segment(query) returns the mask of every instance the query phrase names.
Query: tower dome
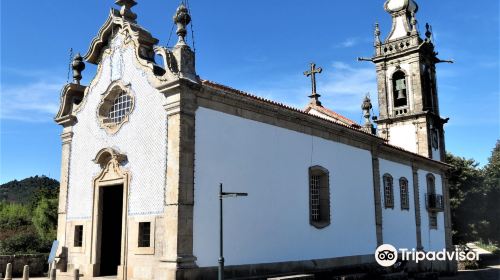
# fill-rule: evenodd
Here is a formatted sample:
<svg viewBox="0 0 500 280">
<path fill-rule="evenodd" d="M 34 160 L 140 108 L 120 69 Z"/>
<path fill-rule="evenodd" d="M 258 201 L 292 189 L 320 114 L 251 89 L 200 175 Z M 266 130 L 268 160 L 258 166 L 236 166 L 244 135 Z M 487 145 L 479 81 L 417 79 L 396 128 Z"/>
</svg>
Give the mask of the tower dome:
<svg viewBox="0 0 500 280">
<path fill-rule="evenodd" d="M 412 0 L 387 0 L 384 5 L 385 10 L 389 13 L 393 14 L 404 10 L 405 11 L 411 13 L 416 13 L 418 10 L 418 6 L 416 2 Z"/>
</svg>

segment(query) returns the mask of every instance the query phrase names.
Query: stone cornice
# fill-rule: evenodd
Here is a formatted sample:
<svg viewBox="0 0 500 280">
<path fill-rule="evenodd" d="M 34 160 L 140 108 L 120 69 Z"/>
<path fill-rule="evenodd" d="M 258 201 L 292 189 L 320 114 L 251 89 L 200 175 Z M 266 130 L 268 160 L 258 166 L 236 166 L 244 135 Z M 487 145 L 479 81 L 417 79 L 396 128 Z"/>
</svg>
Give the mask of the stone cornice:
<svg viewBox="0 0 500 280">
<path fill-rule="evenodd" d="M 404 121 L 406 120 L 417 119 L 421 117 L 430 117 L 438 120 L 441 124 L 447 123 L 448 119 L 444 119 L 434 113 L 427 111 L 422 112 L 406 114 L 397 116 L 393 116 L 386 118 L 382 118 L 375 121 L 378 124 L 392 123 Z"/>
<path fill-rule="evenodd" d="M 153 46 L 159 42 L 158 39 L 154 38 L 149 32 L 134 22 L 122 18 L 119 11 L 112 8 L 108 17 L 108 18 L 104 24 L 100 29 L 97 36 L 92 41 L 88 51 L 84 57 L 89 62 L 95 64 L 99 63 L 102 51 L 107 45 L 111 36 L 114 34 L 118 33 L 117 29 L 126 31 L 136 43 L 138 56 L 144 59 L 153 61 L 154 56 Z"/>
<path fill-rule="evenodd" d="M 56 123 L 65 127 L 74 125 L 76 123 L 77 119 L 73 111 L 73 110 L 77 104 L 82 101 L 85 91 L 88 87 L 73 83 L 69 83 L 63 87 L 60 99 L 60 105 L 59 110 L 57 114 L 54 119 Z"/>
</svg>

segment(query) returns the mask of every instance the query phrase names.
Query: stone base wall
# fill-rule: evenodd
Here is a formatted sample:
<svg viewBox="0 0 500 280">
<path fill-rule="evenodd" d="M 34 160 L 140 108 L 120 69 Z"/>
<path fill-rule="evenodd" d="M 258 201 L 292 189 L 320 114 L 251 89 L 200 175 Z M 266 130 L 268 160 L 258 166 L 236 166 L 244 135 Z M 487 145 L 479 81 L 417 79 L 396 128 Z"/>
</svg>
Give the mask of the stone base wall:
<svg viewBox="0 0 500 280">
<path fill-rule="evenodd" d="M 294 274 L 311 274 L 324 273 L 333 275 L 337 273 L 364 272 L 372 271 L 377 268 L 373 255 L 361 255 L 354 256 L 326 259 L 298 261 L 284 262 L 261 264 L 256 264 L 233 266 L 225 266 L 225 274 L 226 278 L 240 278 L 244 279 L 248 277 L 256 278 L 258 275 L 264 278 L 275 277 Z M 203 267 L 205 268 L 184 269 L 178 270 L 176 279 L 217 279 L 218 267 Z"/>
<path fill-rule="evenodd" d="M 25 255 L 0 255 L 0 274 L 4 275 L 8 263 L 12 263 L 13 268 L 12 273 L 14 277 L 22 276 L 23 268 L 25 265 L 29 265 L 30 272 L 30 276 L 41 276 L 48 271 L 48 266 L 47 262 L 48 258 L 48 254 L 27 254 Z"/>
</svg>

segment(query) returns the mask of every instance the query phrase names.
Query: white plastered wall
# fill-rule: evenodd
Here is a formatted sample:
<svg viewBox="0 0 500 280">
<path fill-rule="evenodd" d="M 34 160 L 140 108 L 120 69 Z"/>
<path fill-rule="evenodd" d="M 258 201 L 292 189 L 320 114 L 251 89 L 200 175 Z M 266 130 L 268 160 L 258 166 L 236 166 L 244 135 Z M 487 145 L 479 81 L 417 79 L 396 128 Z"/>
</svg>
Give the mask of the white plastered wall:
<svg viewBox="0 0 500 280">
<path fill-rule="evenodd" d="M 219 183 L 223 183 L 226 191 L 249 192 L 249 197 L 229 198 L 224 200 L 224 239 L 226 264 L 231 265 L 304 260 L 373 254 L 376 243 L 373 183 L 371 153 L 368 151 L 316 137 L 200 107 L 196 113 L 195 201 L 194 210 L 194 254 L 200 267 L 217 266 L 219 229 L 218 190 Z M 317 229 L 309 224 L 309 204 L 308 167 L 319 164 L 330 171 L 331 224 L 323 229 Z"/>
<path fill-rule="evenodd" d="M 417 153 L 416 132 L 416 126 L 411 123 L 398 123 L 393 125 L 389 127 L 389 143 L 396 146 L 400 147 L 408 151 L 412 152 Z"/>
<path fill-rule="evenodd" d="M 382 206 L 383 236 L 383 240 L 385 244 L 390 244 L 398 248 L 407 248 L 411 249 L 417 247 L 416 238 L 416 232 L 415 209 L 413 185 L 413 175 L 411 166 L 398 163 L 383 159 L 379 159 L 380 173 L 380 191 Z M 391 175 L 393 178 L 394 209 L 384 207 L 384 188 L 383 175 L 387 173 Z M 409 199 L 410 205 L 409 210 L 401 210 L 401 201 L 399 181 L 401 177 L 407 178 L 408 182 Z"/>
<path fill-rule="evenodd" d="M 166 113 L 163 107 L 164 97 L 148 82 L 146 74 L 136 62 L 135 49 L 131 46 L 123 46 L 123 39 L 121 35 L 117 35 L 112 42 L 112 56 L 104 54 L 100 67 L 102 68 L 90 85 L 86 98 L 82 103 L 77 116 L 78 120 L 73 129 L 74 133 L 70 159 L 68 201 L 68 220 L 89 219 L 92 214 L 93 186 L 93 179 L 100 171 L 100 167 L 92 161 L 98 152 L 104 148 L 111 147 L 128 156 L 128 163 L 124 166 L 131 174 L 129 201 L 129 215 L 145 215 L 163 213 L 166 161 L 167 150 L 166 145 Z M 111 82 L 119 79 L 126 85 L 130 84 L 130 91 L 133 96 L 135 105 L 128 120 L 115 135 L 108 134 L 99 124 L 97 113 L 98 105 Z"/>
<path fill-rule="evenodd" d="M 426 208 L 426 201 L 427 185 L 427 181 L 426 177 L 430 172 L 423 170 L 418 171 L 419 184 L 420 202 L 421 224 L 421 229 L 422 245 L 425 251 L 436 251 L 444 249 L 446 246 L 445 239 L 444 212 L 438 212 L 437 216 L 438 220 L 438 225 L 437 229 L 430 229 L 429 224 L 429 219 L 428 212 Z M 435 182 L 436 194 L 443 194 L 442 179 L 440 175 L 435 173 L 431 173 L 435 176 Z"/>
</svg>

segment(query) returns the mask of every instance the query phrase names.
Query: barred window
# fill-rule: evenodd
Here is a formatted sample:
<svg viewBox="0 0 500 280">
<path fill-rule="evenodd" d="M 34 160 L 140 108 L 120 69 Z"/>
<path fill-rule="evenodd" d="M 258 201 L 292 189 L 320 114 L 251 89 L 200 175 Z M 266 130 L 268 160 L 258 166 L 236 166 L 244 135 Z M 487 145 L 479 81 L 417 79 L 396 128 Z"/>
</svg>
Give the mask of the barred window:
<svg viewBox="0 0 500 280">
<path fill-rule="evenodd" d="M 405 177 L 401 177 L 399 181 L 400 187 L 401 210 L 409 210 L 410 206 L 409 199 L 409 192 L 408 181 Z"/>
<path fill-rule="evenodd" d="M 138 247 L 150 247 L 151 245 L 151 223 L 149 222 L 139 222 L 138 244 Z"/>
<path fill-rule="evenodd" d="M 390 174 L 386 174 L 383 176 L 384 190 L 384 207 L 387 208 L 394 208 L 394 203 L 393 184 L 393 178 Z"/>
<path fill-rule="evenodd" d="M 312 176 L 311 177 L 311 219 L 314 221 L 319 221 L 320 219 L 320 192 L 321 180 L 321 176 L 314 175 Z"/>
<path fill-rule="evenodd" d="M 82 247 L 83 243 L 83 225 L 77 225 L 75 226 L 74 235 L 74 247 Z"/>
<path fill-rule="evenodd" d="M 110 122 L 117 124 L 121 122 L 124 118 L 130 111 L 131 107 L 131 102 L 132 104 L 131 97 L 125 92 L 121 92 L 116 98 L 113 103 L 113 104 L 110 109 L 108 116 Z"/>
<path fill-rule="evenodd" d="M 124 124 L 129 120 L 129 116 L 134 108 L 134 96 L 131 91 L 129 86 L 125 86 L 119 82 L 115 82 L 110 85 L 108 89 L 104 94 L 98 107 L 98 115 L 100 126 L 105 129 L 108 133 L 113 134 L 118 132 L 123 124 Z"/>
<path fill-rule="evenodd" d="M 310 224 L 317 228 L 324 228 L 330 224 L 330 201 L 329 178 L 329 174 L 328 170 L 320 166 L 314 166 L 309 168 L 309 185 L 310 207 Z"/>
<path fill-rule="evenodd" d="M 427 185 L 427 199 L 429 199 L 429 196 L 435 200 L 436 198 L 435 176 L 433 174 L 429 173 L 428 173 L 426 177 Z M 428 208 L 429 228 L 432 229 L 437 229 L 438 227 L 438 222 L 437 217 L 438 213 L 436 212 L 434 208 Z M 435 204 L 434 200 L 432 202 Z"/>
</svg>

